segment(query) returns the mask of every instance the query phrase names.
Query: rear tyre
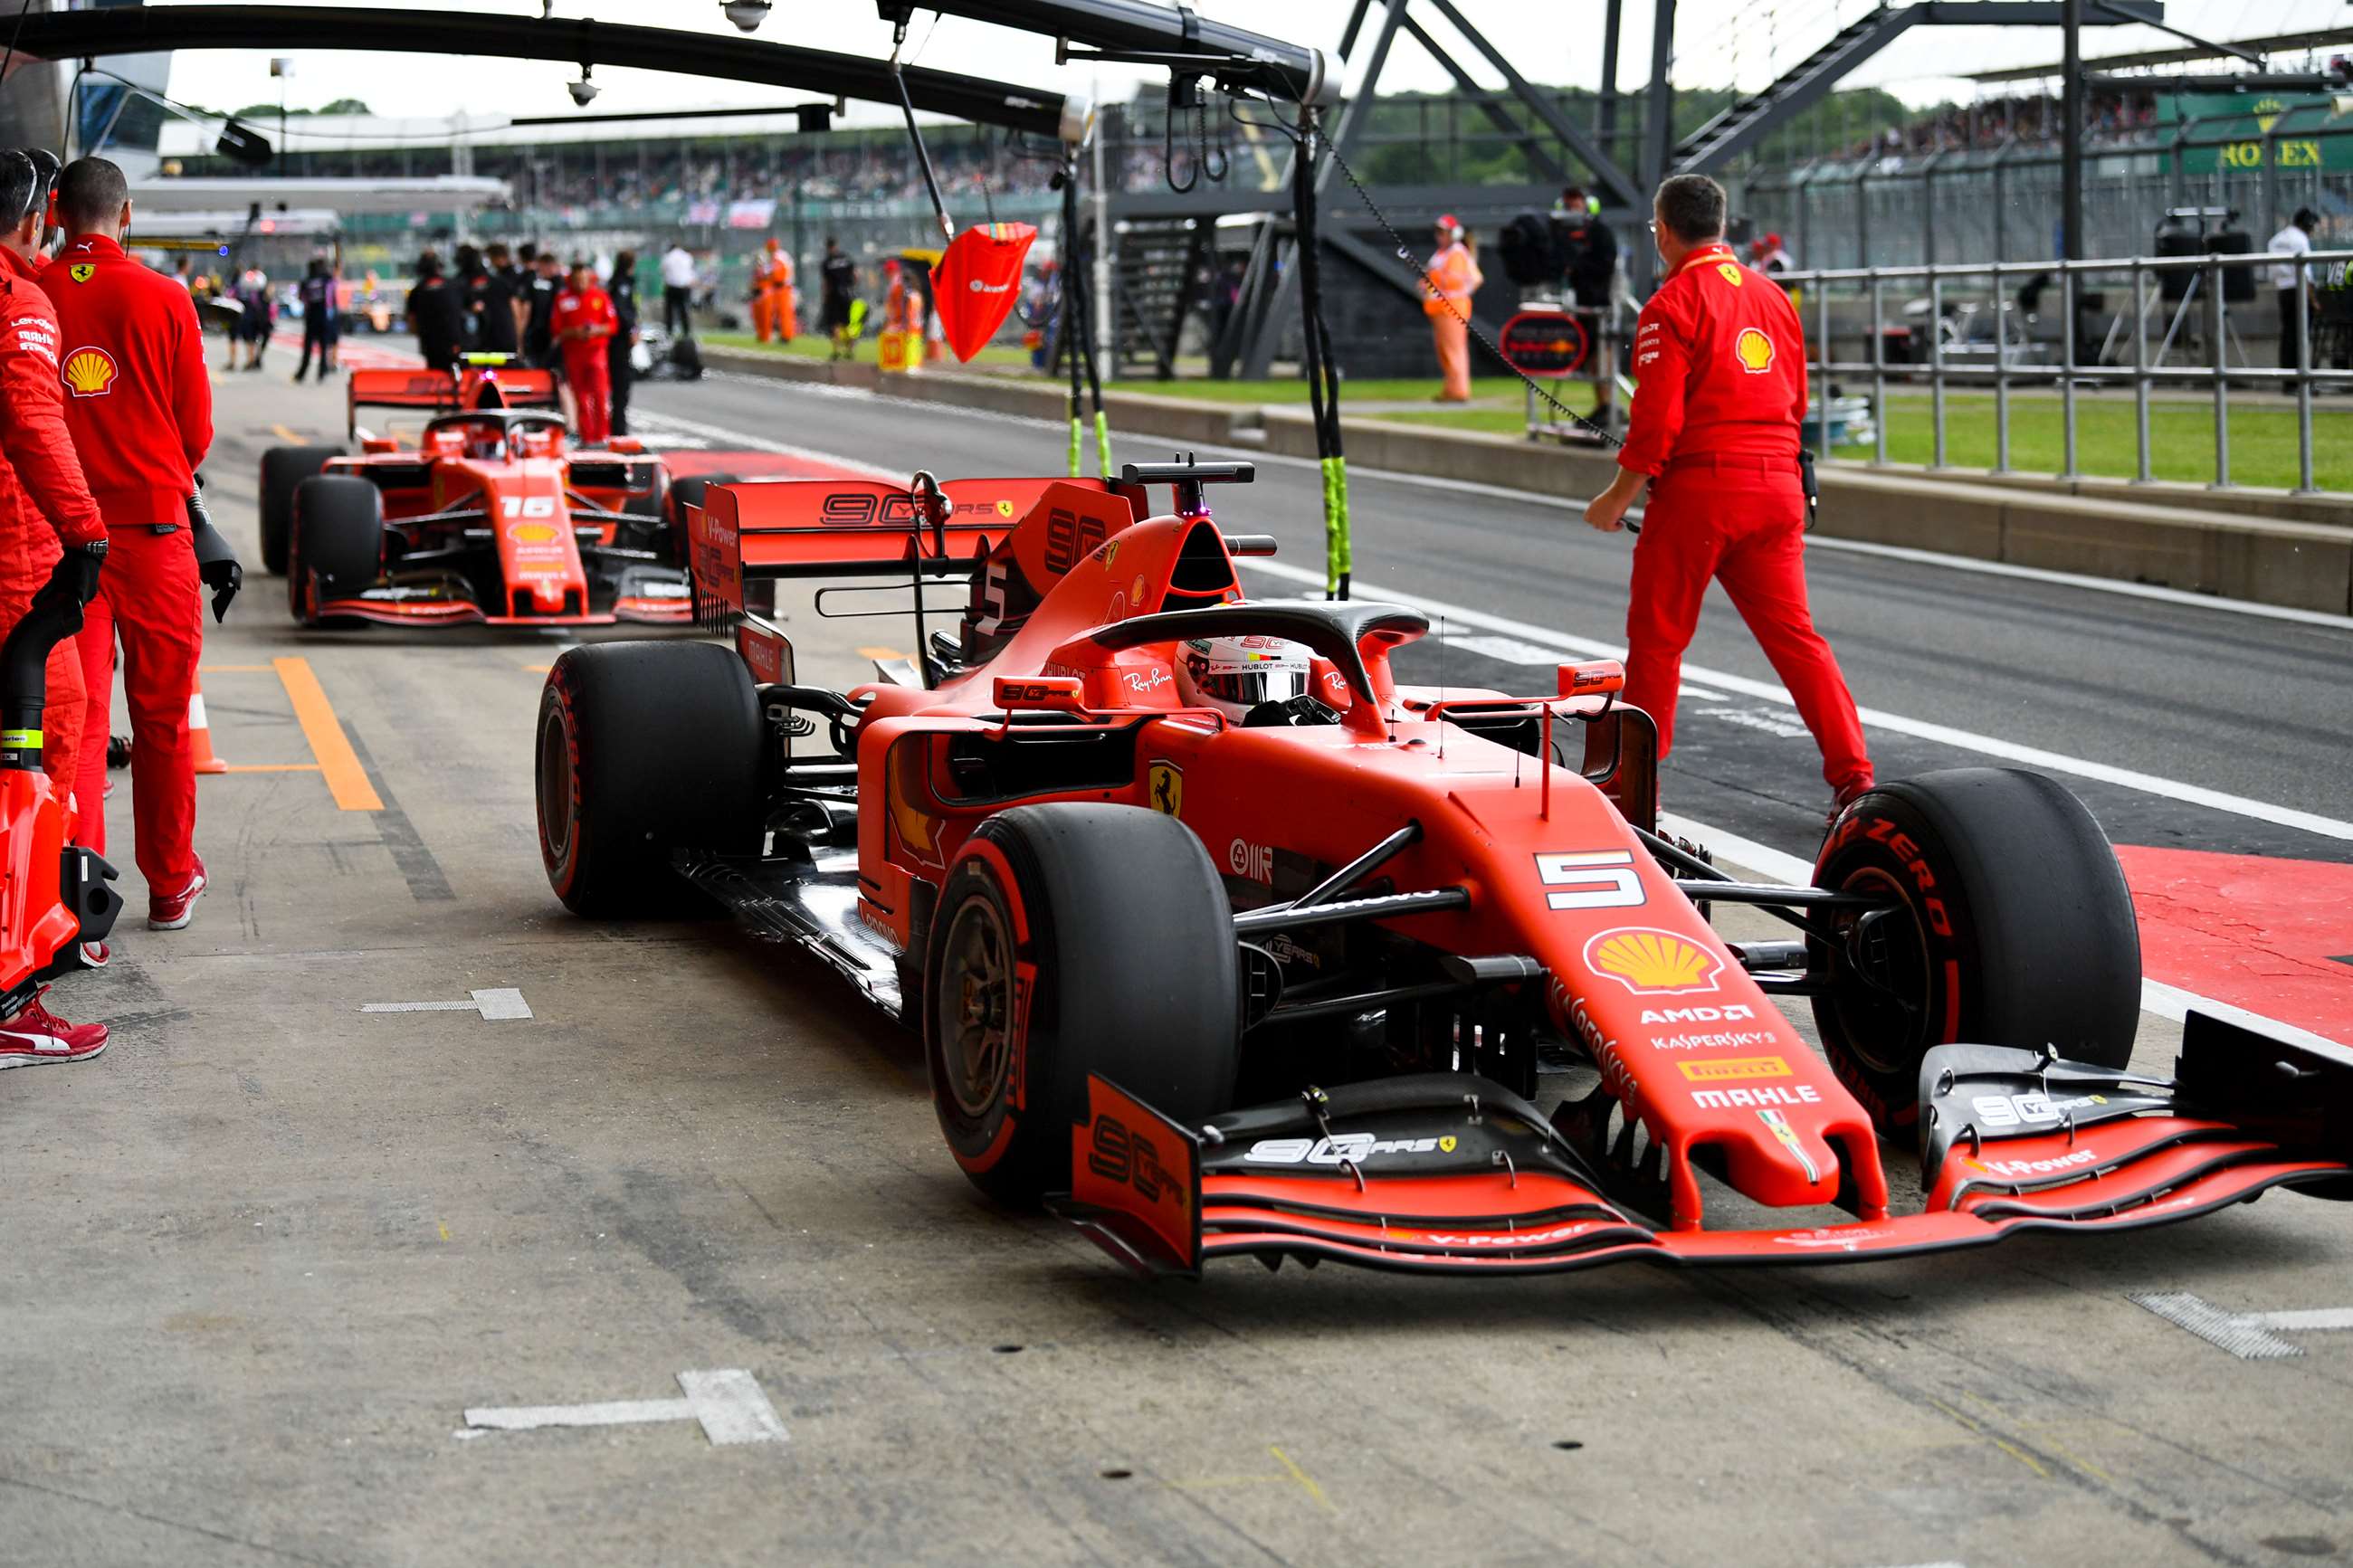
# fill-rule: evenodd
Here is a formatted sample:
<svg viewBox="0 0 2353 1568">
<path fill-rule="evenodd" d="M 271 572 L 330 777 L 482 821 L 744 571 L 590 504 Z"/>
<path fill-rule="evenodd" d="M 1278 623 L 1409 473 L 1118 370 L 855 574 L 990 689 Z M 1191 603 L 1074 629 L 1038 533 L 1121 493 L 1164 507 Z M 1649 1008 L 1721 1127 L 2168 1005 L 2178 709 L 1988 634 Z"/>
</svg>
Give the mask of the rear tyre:
<svg viewBox="0 0 2353 1568">
<path fill-rule="evenodd" d="M 1815 997 L 1814 1011 L 1829 1060 L 1884 1133 L 1907 1132 L 1916 1125 L 1921 1058 L 1934 1046 L 1957 1041 L 2056 1050 L 2063 1058 L 2116 1068 L 2127 1065 L 2137 1027 L 2141 973 L 2137 918 L 2121 869 L 2107 839 L 2085 806 L 2055 781 L 2023 770 L 1968 767 L 1877 786 L 1840 815 L 1817 861 L 1814 885 L 1895 898 L 1894 910 L 1838 919 L 1830 993 Z"/>
<path fill-rule="evenodd" d="M 290 605 L 296 618 L 308 624 L 317 618 L 316 605 L 324 600 L 354 595 L 371 586 L 381 574 L 385 533 L 381 492 L 370 481 L 350 475 L 321 475 L 302 479 L 294 489 L 288 573 Z"/>
<path fill-rule="evenodd" d="M 1071 803 L 1011 808 L 983 822 L 951 865 L 931 922 L 922 987 L 925 1055 L 937 1117 L 951 1151 L 972 1182 L 997 1201 L 1023 1206 L 1069 1184 L 1072 1124 L 1085 1112 L 1087 1075 L 1097 1072 L 1181 1123 L 1196 1126 L 1229 1107 L 1236 1074 L 1240 1017 L 1236 941 L 1224 889 L 1198 839 L 1172 817 L 1134 806 Z"/>
<path fill-rule="evenodd" d="M 707 489 L 713 485 L 727 485 L 738 482 L 737 476 L 724 471 L 678 478 L 670 482 L 669 492 L 671 521 L 680 538 L 683 539 L 685 531 L 685 509 L 690 506 L 702 507 Z"/>
<path fill-rule="evenodd" d="M 550 669 L 538 719 L 535 774 L 539 840 L 551 888 L 570 910 L 589 917 L 642 916 L 702 910 L 703 904 L 672 866 L 677 850 L 748 851 L 759 826 L 762 723 L 749 671 L 731 648 L 711 643 L 619 642 L 568 648 Z"/>
<path fill-rule="evenodd" d="M 282 447 L 265 450 L 261 463 L 259 487 L 259 536 L 261 559 L 267 572 L 281 575 L 286 572 L 290 542 L 295 489 L 304 480 L 319 474 L 328 460 L 344 455 L 341 447 Z"/>
</svg>

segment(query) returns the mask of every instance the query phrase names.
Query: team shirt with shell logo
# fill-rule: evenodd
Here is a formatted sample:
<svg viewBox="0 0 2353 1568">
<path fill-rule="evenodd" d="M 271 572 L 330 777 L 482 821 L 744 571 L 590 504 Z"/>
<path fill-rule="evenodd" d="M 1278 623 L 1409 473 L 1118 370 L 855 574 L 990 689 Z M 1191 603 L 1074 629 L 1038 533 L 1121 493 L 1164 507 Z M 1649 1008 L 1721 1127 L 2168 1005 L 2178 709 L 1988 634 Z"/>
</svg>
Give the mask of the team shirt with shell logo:
<svg viewBox="0 0 2353 1568">
<path fill-rule="evenodd" d="M 58 314 L 59 355 L 54 374 L 65 390 L 65 420 L 91 491 L 111 527 L 185 526 L 186 500 L 212 437 L 211 393 L 195 306 L 185 286 L 129 257 L 111 239 L 87 234 L 74 237 L 38 279 Z"/>
<path fill-rule="evenodd" d="M 1799 318 L 1787 293 L 1769 278 L 1741 265 L 1727 247 L 1718 244 L 1693 252 L 1654 294 L 1640 314 L 1633 349 L 1633 374 L 1638 384 L 1620 467 L 1656 477 L 1672 462 L 1696 458 L 1736 457 L 1786 459 L 1795 476 L 1800 423 L 1807 402 L 1806 358 Z"/>
</svg>

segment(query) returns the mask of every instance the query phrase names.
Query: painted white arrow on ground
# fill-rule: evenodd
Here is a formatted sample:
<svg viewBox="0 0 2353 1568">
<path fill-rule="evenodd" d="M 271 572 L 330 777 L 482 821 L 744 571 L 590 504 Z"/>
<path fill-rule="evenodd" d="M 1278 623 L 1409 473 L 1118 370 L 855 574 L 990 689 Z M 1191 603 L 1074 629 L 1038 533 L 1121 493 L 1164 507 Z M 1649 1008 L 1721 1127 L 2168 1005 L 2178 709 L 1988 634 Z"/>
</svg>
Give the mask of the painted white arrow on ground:
<svg viewBox="0 0 2353 1568">
<path fill-rule="evenodd" d="M 2353 1308 L 2256 1312 L 2231 1312 L 2190 1293 L 2139 1293 L 2127 1299 L 2242 1359 L 2283 1359 L 2304 1355 L 2304 1348 L 2280 1336 L 2284 1333 L 2353 1330 Z"/>
<path fill-rule="evenodd" d="M 362 1006 L 363 1013 L 475 1012 L 485 1020 L 497 1021 L 531 1019 L 534 1016 L 518 988 L 473 989 L 468 1000 L 368 1003 Z"/>
<path fill-rule="evenodd" d="M 471 1408 L 463 1413 L 468 1430 L 457 1435 L 466 1438 L 489 1430 L 530 1430 L 555 1426 L 598 1426 L 695 1419 L 713 1445 L 786 1442 L 788 1435 L 764 1390 L 751 1373 L 738 1369 L 681 1372 L 676 1377 L 686 1397 L 676 1399 L 620 1401 L 569 1405 Z"/>
</svg>

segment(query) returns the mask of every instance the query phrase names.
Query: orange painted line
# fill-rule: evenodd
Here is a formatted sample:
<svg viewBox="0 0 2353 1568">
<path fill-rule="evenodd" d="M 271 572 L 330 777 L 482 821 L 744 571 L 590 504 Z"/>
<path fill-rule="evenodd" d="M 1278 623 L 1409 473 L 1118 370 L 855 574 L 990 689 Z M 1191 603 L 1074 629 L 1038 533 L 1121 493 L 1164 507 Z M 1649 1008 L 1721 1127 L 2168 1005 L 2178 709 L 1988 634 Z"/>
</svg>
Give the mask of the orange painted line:
<svg viewBox="0 0 2353 1568">
<path fill-rule="evenodd" d="M 320 763 L 306 763 L 251 764 L 226 766 L 222 771 L 228 773 L 265 773 L 313 772 L 322 771 Z"/>
<path fill-rule="evenodd" d="M 218 664 L 199 666 L 199 674 L 240 674 L 267 673 L 271 671 L 272 666 L 262 664 Z"/>
<path fill-rule="evenodd" d="M 859 647 L 855 650 L 859 657 L 870 658 L 898 658 L 911 657 L 899 650 L 888 647 L 874 646 Z"/>
<path fill-rule="evenodd" d="M 300 657 L 280 657 L 272 661 L 309 745 L 340 809 L 347 811 L 380 811 L 383 805 L 353 752 L 308 660 Z"/>
</svg>

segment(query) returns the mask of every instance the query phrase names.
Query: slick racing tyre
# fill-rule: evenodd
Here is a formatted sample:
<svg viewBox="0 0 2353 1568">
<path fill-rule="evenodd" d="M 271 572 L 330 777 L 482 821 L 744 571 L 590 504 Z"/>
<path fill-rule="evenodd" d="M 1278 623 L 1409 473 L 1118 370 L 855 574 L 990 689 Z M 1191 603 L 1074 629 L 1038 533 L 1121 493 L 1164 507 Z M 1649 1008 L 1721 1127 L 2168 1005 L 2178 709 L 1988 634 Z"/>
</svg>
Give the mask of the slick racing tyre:
<svg viewBox="0 0 2353 1568">
<path fill-rule="evenodd" d="M 384 535 L 382 494 L 372 482 L 350 475 L 321 475 L 302 479 L 294 489 L 288 570 L 290 606 L 296 618 L 307 624 L 317 620 L 316 605 L 322 601 L 357 595 L 372 585 L 382 571 Z"/>
<path fill-rule="evenodd" d="M 1828 1059 L 1886 1134 L 1916 1127 L 1921 1059 L 1932 1046 L 1959 1041 L 2041 1050 L 2047 1043 L 2063 1058 L 2111 1068 L 2126 1066 L 2137 1033 L 2141 974 L 2137 919 L 2120 867 L 2100 826 L 2073 794 L 2047 777 L 2022 770 L 1967 767 L 1876 786 L 1836 818 L 1815 868 L 1814 885 L 1894 900 L 1893 910 L 1836 914 L 1830 962 L 1831 986 L 1812 1004 Z"/>
<path fill-rule="evenodd" d="M 1087 1075 L 1097 1073 L 1181 1123 L 1196 1126 L 1229 1107 L 1236 1072 L 1240 1018 L 1236 940 L 1223 888 L 1199 840 L 1173 817 L 1135 806 L 1071 803 L 1015 807 L 984 821 L 952 862 L 931 922 L 923 971 L 923 1018 L 926 1063 L 938 1120 L 954 1156 L 978 1188 L 1002 1203 L 1024 1206 L 1069 1185 L 1072 1124 L 1085 1112 Z"/>
<path fill-rule="evenodd" d="M 748 851 L 760 825 L 762 723 L 750 672 L 731 648 L 712 643 L 618 642 L 567 648 L 550 671 L 538 718 L 535 779 L 539 840 L 551 888 L 570 910 L 589 917 L 649 916 L 699 910 L 702 903 L 672 866 L 677 850 Z"/>
<path fill-rule="evenodd" d="M 678 478 L 670 481 L 667 494 L 676 555 L 683 563 L 688 547 L 686 508 L 702 506 L 707 489 L 713 485 L 727 485 L 738 482 L 737 477 L 732 473 L 716 472 Z"/>
<path fill-rule="evenodd" d="M 287 569 L 296 488 L 305 479 L 319 474 L 328 460 L 344 455 L 341 447 L 285 447 L 268 449 L 262 457 L 259 485 L 259 533 L 261 560 L 268 573 L 283 575 Z"/>
</svg>

